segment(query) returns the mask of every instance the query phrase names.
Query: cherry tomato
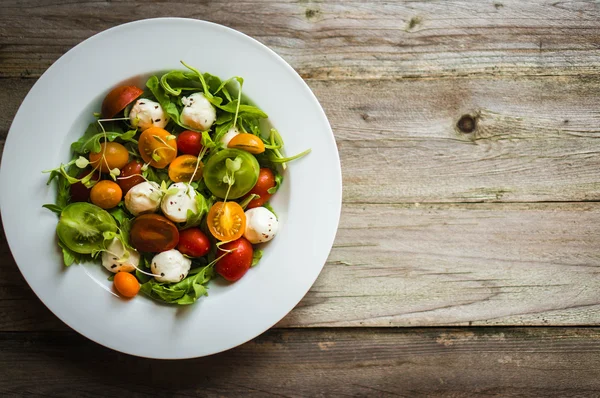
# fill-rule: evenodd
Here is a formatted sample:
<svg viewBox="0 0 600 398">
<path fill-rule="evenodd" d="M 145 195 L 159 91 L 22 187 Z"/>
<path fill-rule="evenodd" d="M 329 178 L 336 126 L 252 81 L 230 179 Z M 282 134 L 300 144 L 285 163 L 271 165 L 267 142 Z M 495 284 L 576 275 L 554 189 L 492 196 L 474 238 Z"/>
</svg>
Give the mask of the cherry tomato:
<svg viewBox="0 0 600 398">
<path fill-rule="evenodd" d="M 203 163 L 198 161 L 198 157 L 191 155 L 181 155 L 176 158 L 170 163 L 168 171 L 169 178 L 174 182 L 189 182 L 193 174 L 193 181 L 196 181 L 202 178 Z"/>
<path fill-rule="evenodd" d="M 103 173 L 109 173 L 114 168 L 122 169 L 128 162 L 129 158 L 129 154 L 126 148 L 121 144 L 114 142 L 105 142 L 100 144 L 101 150 L 96 153 L 90 153 L 89 160 L 92 166 L 96 167 Z"/>
<path fill-rule="evenodd" d="M 220 247 L 224 250 L 233 250 L 232 252 L 228 253 L 216 263 L 215 269 L 222 277 L 231 282 L 239 280 L 248 270 L 252 264 L 253 254 L 253 248 L 249 241 L 242 237 L 234 241 L 226 243 Z M 217 254 L 217 258 L 227 252 L 219 250 Z"/>
<path fill-rule="evenodd" d="M 244 150 L 253 154 L 259 154 L 265 152 L 265 146 L 261 139 L 257 136 L 253 134 L 243 133 L 237 135 L 230 140 L 228 144 L 228 148 L 234 148 Z"/>
<path fill-rule="evenodd" d="M 144 161 L 154 167 L 159 168 L 164 168 L 176 158 L 177 154 L 177 144 L 174 136 L 165 130 L 159 127 L 151 127 L 143 131 L 138 141 L 138 146 L 140 154 Z"/>
<path fill-rule="evenodd" d="M 106 180 L 101 180 L 93 186 L 90 192 L 90 199 L 92 203 L 99 207 L 103 209 L 110 209 L 118 205 L 122 198 L 122 191 L 118 184 L 112 181 Z"/>
<path fill-rule="evenodd" d="M 122 190 L 124 195 L 134 186 L 140 184 L 146 180 L 141 176 L 143 164 L 137 160 L 133 160 L 125 165 L 121 170 L 119 177 L 117 177 L 117 181 Z"/>
<path fill-rule="evenodd" d="M 155 214 L 144 214 L 135 218 L 132 224 L 130 234 L 130 240 L 133 247 L 140 251 L 151 252 L 160 252 L 170 250 L 177 246 L 179 239 L 179 232 L 175 224 L 170 221 L 166 217 Z"/>
<path fill-rule="evenodd" d="M 254 208 L 262 206 L 269 200 L 272 195 L 268 193 L 269 189 L 275 186 L 275 178 L 273 173 L 271 169 L 267 168 L 261 168 L 259 174 L 258 180 L 255 186 L 250 190 L 249 194 L 255 194 L 261 197 L 251 200 L 247 206 L 247 210 L 248 209 Z"/>
<path fill-rule="evenodd" d="M 103 101 L 101 109 L 102 118 L 112 118 L 116 115 L 128 105 L 143 94 L 144 91 L 134 86 L 119 86 L 109 92 Z"/>
<path fill-rule="evenodd" d="M 131 298 L 137 295 L 140 289 L 140 285 L 138 281 L 135 276 L 129 273 L 125 272 L 118 272 L 114 277 L 113 283 L 116 290 L 123 296 L 127 298 Z"/>
<path fill-rule="evenodd" d="M 211 208 L 207 216 L 207 221 L 209 230 L 214 237 L 221 241 L 231 241 L 240 238 L 244 233 L 246 225 L 246 217 L 243 209 L 237 202 L 216 202 Z"/>
<path fill-rule="evenodd" d="M 260 167 L 255 157 L 248 152 L 236 149 L 226 149 L 217 152 L 211 155 L 206 164 L 203 171 L 203 176 L 206 186 L 216 197 L 223 198 L 228 194 L 228 199 L 237 199 L 249 192 L 251 188 L 255 185 L 258 178 Z M 224 177 L 230 172 L 227 168 L 227 159 L 235 160 L 237 158 L 241 159 L 241 164 L 240 169 L 234 172 L 234 183 L 231 187 L 224 181 Z"/>
<path fill-rule="evenodd" d="M 181 153 L 186 154 L 197 156 L 199 155 L 203 147 L 202 144 L 202 137 L 201 133 L 196 132 L 187 130 L 179 134 L 177 138 L 177 145 L 178 149 Z"/>
<path fill-rule="evenodd" d="M 117 232 L 117 225 L 113 217 L 106 211 L 90 203 L 82 202 L 70 204 L 63 209 L 56 230 L 60 241 L 70 249 L 77 253 L 87 254 L 103 248 L 105 239 L 103 233 L 106 232 Z"/>
<path fill-rule="evenodd" d="M 207 236 L 198 228 L 190 228 L 180 232 L 179 241 L 177 248 L 180 252 L 191 257 L 201 257 L 206 255 L 210 249 L 210 242 Z"/>
<path fill-rule="evenodd" d="M 80 182 L 70 185 L 70 192 L 71 202 L 85 202 L 89 201 L 91 188 L 88 188 Z M 77 176 L 78 179 L 82 179 L 84 177 L 88 175 L 93 171 L 89 170 L 83 170 Z M 100 174 L 96 171 L 94 171 L 90 181 L 96 181 L 100 180 Z"/>
</svg>

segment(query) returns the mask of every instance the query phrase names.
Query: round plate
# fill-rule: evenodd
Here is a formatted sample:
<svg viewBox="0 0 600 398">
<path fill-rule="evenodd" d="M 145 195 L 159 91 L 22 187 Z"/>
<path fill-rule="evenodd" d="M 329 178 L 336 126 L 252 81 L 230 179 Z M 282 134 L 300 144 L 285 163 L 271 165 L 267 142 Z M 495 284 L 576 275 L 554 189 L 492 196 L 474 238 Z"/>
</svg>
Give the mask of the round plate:
<svg viewBox="0 0 600 398">
<path fill-rule="evenodd" d="M 318 276 L 332 247 L 341 211 L 341 173 L 338 152 L 328 120 L 314 95 L 297 73 L 281 58 L 261 43 L 237 31 L 215 24 L 191 19 L 161 18 L 128 23 L 97 34 L 73 48 L 52 65 L 35 84 L 23 102 L 13 122 L 5 145 L 0 176 L 2 218 L 8 242 L 16 262 L 29 285 L 48 308 L 68 325 L 83 335 L 107 347 L 137 356 L 171 359 L 199 357 L 229 349 L 250 340 L 277 323 L 301 300 Z M 145 77 L 160 71 L 183 68 L 180 59 L 200 70 L 225 78 L 240 76 L 244 78 L 244 93 L 269 115 L 269 121 L 281 132 L 288 156 L 312 147 L 310 155 L 289 164 L 282 189 L 273 198 L 272 204 L 281 220 L 279 236 L 265 246 L 262 261 L 235 284 L 227 284 L 218 279 L 209 282 L 209 294 L 190 306 L 163 305 L 140 295 L 128 301 L 113 296 L 107 272 L 94 263 L 64 267 L 56 242 L 56 215 L 41 207 L 46 203 L 55 203 L 55 189 L 46 185 L 47 175 L 40 172 L 70 160 L 69 144 L 81 136 L 109 89 L 126 81 L 142 82 Z"/>
</svg>

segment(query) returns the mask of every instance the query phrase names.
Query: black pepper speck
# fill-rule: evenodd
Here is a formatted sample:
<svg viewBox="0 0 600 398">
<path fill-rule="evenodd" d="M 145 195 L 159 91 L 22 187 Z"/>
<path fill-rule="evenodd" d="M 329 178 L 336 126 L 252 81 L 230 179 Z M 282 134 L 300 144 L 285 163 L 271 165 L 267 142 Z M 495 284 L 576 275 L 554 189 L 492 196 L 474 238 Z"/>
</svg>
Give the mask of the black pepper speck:
<svg viewBox="0 0 600 398">
<path fill-rule="evenodd" d="M 118 265 L 114 264 L 110 267 L 113 269 L 117 267 L 117 266 Z"/>
<path fill-rule="evenodd" d="M 166 275 L 163 273 L 161 273 L 161 276 L 164 277 Z"/>
</svg>

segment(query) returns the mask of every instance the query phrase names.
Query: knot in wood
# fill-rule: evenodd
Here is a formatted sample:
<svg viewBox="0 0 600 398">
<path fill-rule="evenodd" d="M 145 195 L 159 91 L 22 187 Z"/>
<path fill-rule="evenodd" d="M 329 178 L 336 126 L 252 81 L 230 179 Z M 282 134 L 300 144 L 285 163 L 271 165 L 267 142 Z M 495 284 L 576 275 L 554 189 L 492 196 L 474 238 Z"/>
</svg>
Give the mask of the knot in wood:
<svg viewBox="0 0 600 398">
<path fill-rule="evenodd" d="M 477 125 L 477 121 L 476 120 L 473 116 L 467 114 L 462 116 L 461 117 L 458 121 L 456 126 L 460 132 L 468 134 L 472 133 L 476 129 Z"/>
</svg>

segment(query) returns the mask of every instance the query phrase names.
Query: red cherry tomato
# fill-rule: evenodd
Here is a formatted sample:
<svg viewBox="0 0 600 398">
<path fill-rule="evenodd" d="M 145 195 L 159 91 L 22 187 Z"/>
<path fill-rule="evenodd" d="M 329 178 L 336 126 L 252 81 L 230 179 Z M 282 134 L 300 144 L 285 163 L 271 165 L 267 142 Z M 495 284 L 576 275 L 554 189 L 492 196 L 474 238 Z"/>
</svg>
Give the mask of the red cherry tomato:
<svg viewBox="0 0 600 398">
<path fill-rule="evenodd" d="M 269 200 L 272 195 L 268 193 L 269 189 L 275 186 L 275 178 L 273 172 L 268 168 L 261 168 L 259 174 L 258 180 L 254 187 L 250 190 L 247 196 L 251 194 L 256 194 L 260 196 L 260 197 L 249 202 L 246 209 L 250 209 L 262 206 Z"/>
<path fill-rule="evenodd" d="M 80 182 L 71 185 L 70 190 L 71 202 L 87 202 L 90 197 L 91 188 L 87 188 Z M 80 179 L 90 174 L 91 170 L 83 170 L 76 178 Z M 100 178 L 100 174 L 96 170 L 91 178 L 91 181 L 98 181 Z"/>
<path fill-rule="evenodd" d="M 206 235 L 198 228 L 190 228 L 179 232 L 179 241 L 177 249 L 182 253 L 190 257 L 201 257 L 206 255 L 210 249 L 210 241 Z"/>
<path fill-rule="evenodd" d="M 221 248 L 225 250 L 235 250 L 227 254 L 217 262 L 215 269 L 222 277 L 231 282 L 239 280 L 248 270 L 252 264 L 253 252 L 253 248 L 249 241 L 242 237 L 234 241 L 223 244 Z M 226 252 L 219 250 L 217 256 L 219 257 Z"/>
<path fill-rule="evenodd" d="M 191 155 L 198 156 L 201 151 L 203 147 L 201 141 L 202 143 L 202 137 L 201 133 L 196 132 L 187 130 L 179 134 L 177 138 L 177 147 L 181 153 Z"/>
<path fill-rule="evenodd" d="M 109 92 L 103 101 L 101 109 L 102 118 L 112 118 L 129 104 L 143 94 L 143 90 L 134 86 L 119 86 Z"/>
<path fill-rule="evenodd" d="M 117 179 L 117 181 L 122 190 L 124 196 L 133 186 L 140 184 L 146 180 L 141 176 L 142 172 L 143 163 L 137 160 L 133 160 L 125 165 L 121 170 L 120 176 Z"/>
</svg>

